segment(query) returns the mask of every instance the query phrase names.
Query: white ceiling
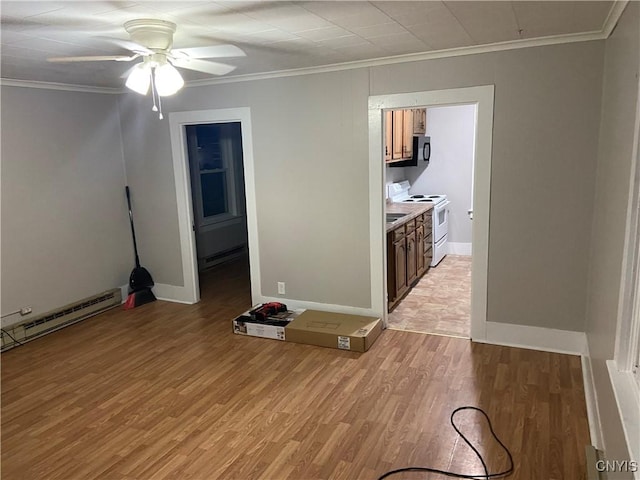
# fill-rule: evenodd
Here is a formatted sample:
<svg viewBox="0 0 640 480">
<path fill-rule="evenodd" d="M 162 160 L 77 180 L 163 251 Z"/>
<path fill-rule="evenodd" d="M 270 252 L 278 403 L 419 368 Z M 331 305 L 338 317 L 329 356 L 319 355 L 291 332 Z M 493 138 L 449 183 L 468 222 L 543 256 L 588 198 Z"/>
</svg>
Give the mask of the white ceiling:
<svg viewBox="0 0 640 480">
<path fill-rule="evenodd" d="M 153 18 L 172 21 L 179 26 L 173 40 L 175 48 L 232 43 L 244 49 L 248 56 L 222 60 L 239 67 L 230 76 L 310 67 L 399 55 L 552 36 L 602 31 L 615 2 L 609 1 L 406 1 L 304 1 L 296 2 L 274 1 L 98 1 L 1 1 L 1 78 L 116 88 L 122 87 L 122 75 L 132 64 L 117 62 L 95 62 L 64 64 L 47 63 L 46 57 L 63 56 L 128 54 L 126 50 L 112 42 L 110 38 L 129 39 L 122 26 L 128 19 Z M 209 78 L 206 74 L 183 70 L 186 81 Z"/>
</svg>

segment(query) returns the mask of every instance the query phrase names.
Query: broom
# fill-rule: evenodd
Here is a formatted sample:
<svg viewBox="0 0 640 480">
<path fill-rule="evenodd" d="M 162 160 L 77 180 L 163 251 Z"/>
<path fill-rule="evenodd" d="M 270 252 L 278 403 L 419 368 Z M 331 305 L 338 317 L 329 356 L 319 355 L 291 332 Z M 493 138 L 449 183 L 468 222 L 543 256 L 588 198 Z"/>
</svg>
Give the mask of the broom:
<svg viewBox="0 0 640 480">
<path fill-rule="evenodd" d="M 129 294 L 127 299 L 124 304 L 124 309 L 131 309 L 136 307 L 157 300 L 151 289 L 155 284 L 148 270 L 140 265 L 131 206 L 130 193 L 129 187 L 127 185 L 125 188 L 129 212 L 129 216 L 133 240 L 135 256 L 135 267 L 132 271 L 129 278 Z"/>
</svg>

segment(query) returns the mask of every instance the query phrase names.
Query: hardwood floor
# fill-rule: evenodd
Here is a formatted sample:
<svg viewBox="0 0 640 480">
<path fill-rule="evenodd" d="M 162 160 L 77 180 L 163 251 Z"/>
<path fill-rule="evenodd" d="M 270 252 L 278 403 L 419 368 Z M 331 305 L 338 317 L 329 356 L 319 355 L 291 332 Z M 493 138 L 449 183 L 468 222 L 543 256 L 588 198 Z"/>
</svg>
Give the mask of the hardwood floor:
<svg viewBox="0 0 640 480">
<path fill-rule="evenodd" d="M 249 290 L 245 270 L 239 264 L 215 268 L 203 278 L 203 302 L 192 306 L 157 301 L 129 311 L 115 309 L 2 354 L 2 479 L 145 479 L 149 478 L 240 479 L 375 479 L 390 468 L 423 465 L 480 474 L 481 465 L 448 424 L 453 408 L 472 404 L 488 411 L 498 435 L 512 451 L 516 466 L 515 479 L 585 479 L 584 447 L 589 437 L 579 357 L 471 343 L 467 340 L 386 330 L 367 354 L 233 335 L 230 320 L 249 306 Z M 478 442 L 491 470 L 503 469 L 507 463 L 476 413 L 461 414 L 463 431 Z M 443 478 L 407 472 L 391 479 Z"/>
<path fill-rule="evenodd" d="M 453 255 L 447 255 L 436 267 L 432 267 L 413 288 L 409 293 L 388 316 L 389 328 L 422 333 L 428 333 L 469 338 L 470 334 L 471 294 L 471 256 Z"/>
</svg>

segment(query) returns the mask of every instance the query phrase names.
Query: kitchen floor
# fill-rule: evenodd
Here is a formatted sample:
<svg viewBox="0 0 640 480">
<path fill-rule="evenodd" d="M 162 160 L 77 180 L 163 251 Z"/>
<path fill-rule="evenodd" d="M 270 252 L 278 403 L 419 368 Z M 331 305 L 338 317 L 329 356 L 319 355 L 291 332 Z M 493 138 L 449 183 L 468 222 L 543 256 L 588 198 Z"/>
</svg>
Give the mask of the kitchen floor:
<svg viewBox="0 0 640 480">
<path fill-rule="evenodd" d="M 400 330 L 470 338 L 471 260 L 472 256 L 452 255 L 447 255 L 436 267 L 432 267 L 413 288 L 410 292 L 388 316 L 388 328 Z"/>
</svg>

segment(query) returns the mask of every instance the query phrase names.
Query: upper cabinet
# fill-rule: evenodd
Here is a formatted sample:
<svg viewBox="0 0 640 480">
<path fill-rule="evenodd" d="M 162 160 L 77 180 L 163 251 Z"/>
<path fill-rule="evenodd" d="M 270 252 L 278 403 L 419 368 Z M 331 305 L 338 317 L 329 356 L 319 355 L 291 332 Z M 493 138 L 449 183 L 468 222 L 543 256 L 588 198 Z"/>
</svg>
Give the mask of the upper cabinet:
<svg viewBox="0 0 640 480">
<path fill-rule="evenodd" d="M 405 110 L 393 110 L 385 112 L 384 122 L 385 136 L 384 155 L 385 163 L 391 163 L 404 160 L 411 159 L 413 155 L 413 135 L 425 134 L 426 120 L 426 109 L 407 109 Z"/>
<path fill-rule="evenodd" d="M 392 112 L 392 161 L 404 159 L 403 153 L 405 149 L 404 143 L 404 134 L 403 130 L 404 120 L 404 110 L 397 110 Z"/>
<path fill-rule="evenodd" d="M 426 108 L 422 108 L 420 109 L 413 109 L 413 135 L 425 135 L 426 131 Z"/>
</svg>

